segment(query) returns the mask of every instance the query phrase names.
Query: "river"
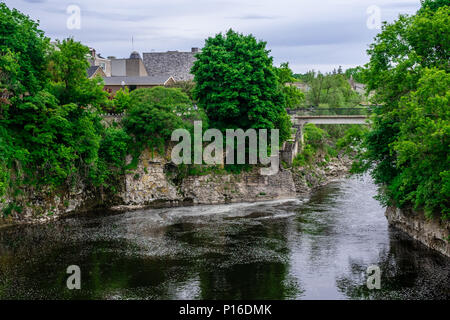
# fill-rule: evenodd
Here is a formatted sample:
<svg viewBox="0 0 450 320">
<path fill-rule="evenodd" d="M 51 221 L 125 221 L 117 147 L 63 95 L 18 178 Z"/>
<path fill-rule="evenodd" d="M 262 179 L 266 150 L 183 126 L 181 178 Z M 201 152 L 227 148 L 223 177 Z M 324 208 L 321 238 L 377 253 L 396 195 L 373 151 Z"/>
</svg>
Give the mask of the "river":
<svg viewBox="0 0 450 320">
<path fill-rule="evenodd" d="M 104 212 L 71 217 L 41 225 L 17 226 L 0 230 L 0 299 L 450 299 L 450 259 L 430 250 L 398 231 L 389 228 L 382 208 L 373 197 L 377 190 L 368 176 L 333 182 L 315 192 L 310 199 L 292 199 L 266 202 L 144 210 L 111 215 Z M 81 290 L 68 290 L 66 286 L 66 268 L 71 265 L 78 265 L 81 271 Z M 367 269 L 372 264 L 381 269 L 381 289 L 369 290 L 366 285 Z"/>
</svg>

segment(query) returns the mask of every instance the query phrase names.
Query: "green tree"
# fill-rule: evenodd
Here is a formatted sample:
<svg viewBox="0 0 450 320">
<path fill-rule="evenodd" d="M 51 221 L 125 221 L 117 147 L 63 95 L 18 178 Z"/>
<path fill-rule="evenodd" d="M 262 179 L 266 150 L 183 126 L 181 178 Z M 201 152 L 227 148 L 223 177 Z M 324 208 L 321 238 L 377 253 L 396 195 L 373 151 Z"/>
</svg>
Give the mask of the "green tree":
<svg viewBox="0 0 450 320">
<path fill-rule="evenodd" d="M 331 73 L 323 74 L 320 72 L 316 73 L 313 71 L 309 71 L 303 78 L 310 88 L 306 95 L 306 100 L 308 105 L 311 105 L 316 107 L 323 106 L 331 108 L 349 107 L 353 107 L 361 101 L 361 96 L 357 93 L 353 91 L 344 74 L 334 73 L 336 74 Z"/>
<path fill-rule="evenodd" d="M 289 67 L 289 63 L 282 63 L 279 68 L 275 69 L 277 74 L 279 83 L 286 102 L 286 108 L 293 109 L 298 108 L 303 101 L 304 101 L 305 97 L 304 93 L 292 84 L 296 80 L 292 71 Z"/>
<path fill-rule="evenodd" d="M 252 35 L 244 35 L 230 30 L 225 34 L 221 33 L 207 39 L 202 52 L 197 55 L 197 59 L 192 69 L 195 78 L 196 86 L 194 90 L 194 96 L 199 106 L 205 110 L 212 126 L 219 129 L 234 128 L 263 128 L 270 129 L 275 128 L 286 120 L 285 99 L 278 82 L 277 74 L 265 42 L 256 40 Z M 280 131 L 281 140 L 286 139 L 290 136 L 290 132 L 286 132 L 283 125 L 283 131 Z"/>
<path fill-rule="evenodd" d="M 16 10 L 11 10 L 1 2 L 0 7 L 0 184 L 0 196 L 7 191 L 13 200 L 25 191 L 36 190 L 36 192 L 47 191 L 66 190 L 79 183 L 87 187 L 108 186 L 110 167 L 115 165 L 124 158 L 123 143 L 111 143 L 110 132 L 105 130 L 95 109 L 105 97 L 102 84 L 97 80 L 88 80 L 86 76 L 86 47 L 70 39 L 59 42 L 56 49 L 49 45 L 49 40 L 38 28 L 38 24 Z M 113 154 L 121 159 L 113 159 L 109 155 L 113 146 L 119 149 Z M 122 133 L 121 139 L 127 141 Z"/>
<path fill-rule="evenodd" d="M 45 53 L 49 50 L 49 39 L 44 36 L 44 32 L 38 29 L 38 24 L 27 17 L 15 9 L 9 9 L 3 1 L 0 5 L 0 68 L 2 75 L 2 87 L 12 93 L 16 99 L 21 95 L 26 93 L 31 95 L 41 90 L 46 83 L 47 77 L 47 65 Z"/>
<path fill-rule="evenodd" d="M 444 181 L 448 167 L 448 143 L 445 139 L 445 133 L 448 128 L 448 103 L 445 112 L 438 112 L 439 108 L 448 102 L 448 85 L 444 87 L 435 81 L 439 79 L 447 83 L 441 72 L 449 73 L 450 21 L 450 6 L 443 6 L 435 10 L 430 9 L 431 1 L 426 1 L 427 5 L 414 16 L 401 15 L 394 23 L 384 25 L 382 32 L 378 35 L 368 51 L 371 60 L 366 66 L 364 73 L 368 89 L 376 91 L 375 102 L 382 104 L 373 120 L 373 130 L 367 135 L 364 161 L 360 164 L 361 168 L 374 167 L 372 174 L 376 182 L 384 186 L 379 196 L 387 204 L 402 206 L 413 204 L 417 207 L 424 207 L 428 214 L 438 213 L 448 217 L 448 204 L 439 194 L 448 183 Z M 434 134 L 440 137 L 446 152 L 442 153 L 436 145 Z M 436 148 L 435 154 L 428 159 L 423 150 L 431 151 Z M 414 135 L 421 138 L 423 146 L 417 147 Z M 425 187 L 430 187 L 436 194 L 425 193 Z M 429 116 L 419 109 L 429 107 Z M 412 168 L 421 168 L 420 171 L 409 170 Z M 447 169 L 441 167 L 436 163 L 442 163 Z M 427 161 L 434 158 L 433 164 Z M 434 93 L 436 97 L 427 97 Z M 431 188 L 432 183 L 438 184 Z M 438 132 L 432 133 L 435 128 Z"/>
<path fill-rule="evenodd" d="M 421 9 L 418 11 L 420 12 L 426 9 L 430 9 L 434 11 L 435 11 L 439 8 L 445 6 L 450 6 L 450 1 L 448 0 L 421 0 Z"/>
<path fill-rule="evenodd" d="M 169 88 L 179 88 L 183 93 L 187 94 L 189 98 L 193 101 L 194 101 L 193 97 L 193 93 L 195 86 L 195 82 L 192 80 L 188 80 L 184 81 L 177 81 L 174 83 L 167 86 Z"/>
<path fill-rule="evenodd" d="M 347 79 L 353 78 L 353 80 L 359 83 L 364 83 L 363 73 L 363 69 L 365 69 L 361 66 L 356 66 L 358 67 L 347 69 L 344 73 Z"/>
<path fill-rule="evenodd" d="M 131 95 L 131 106 L 122 122 L 125 129 L 134 139 L 138 152 L 146 147 L 156 148 L 162 151 L 169 140 L 170 141 L 172 132 L 176 129 L 183 128 L 192 128 L 190 120 L 196 120 L 197 112 L 193 107 L 188 96 L 178 89 L 172 88 L 156 87 L 149 89 L 145 88 L 132 91 Z"/>
<path fill-rule="evenodd" d="M 62 41 L 57 41 L 56 46 L 49 56 L 49 68 L 51 76 L 51 84 L 49 90 L 58 99 L 60 104 L 75 103 L 81 107 L 91 106 L 99 109 L 101 105 L 106 103 L 108 94 L 103 89 L 103 83 L 100 77 L 92 79 L 87 78 L 86 74 L 89 64 L 86 58 L 89 53 L 89 48 L 70 38 Z"/>
<path fill-rule="evenodd" d="M 114 107 L 114 112 L 119 113 L 121 113 L 129 109 L 131 105 L 131 99 L 130 92 L 127 86 L 125 89 L 122 88 L 117 91 L 112 100 L 112 103 Z"/>
</svg>

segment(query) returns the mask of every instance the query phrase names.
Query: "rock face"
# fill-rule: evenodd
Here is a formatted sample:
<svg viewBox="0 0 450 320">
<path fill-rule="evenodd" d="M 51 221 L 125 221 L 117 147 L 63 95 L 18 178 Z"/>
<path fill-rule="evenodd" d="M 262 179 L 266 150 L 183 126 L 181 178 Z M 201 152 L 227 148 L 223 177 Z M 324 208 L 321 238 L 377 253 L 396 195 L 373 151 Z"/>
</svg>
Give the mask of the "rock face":
<svg viewBox="0 0 450 320">
<path fill-rule="evenodd" d="M 176 202 L 182 200 L 182 199 L 175 185 L 172 184 L 168 179 L 165 173 L 164 168 L 166 161 L 164 157 L 146 150 L 141 153 L 137 168 L 124 176 L 124 188 L 120 195 L 120 197 L 124 205 L 149 205 L 157 201 L 162 202 Z M 131 157 L 129 157 L 127 162 L 131 162 Z"/>
<path fill-rule="evenodd" d="M 6 197 L 0 205 L 0 217 L 2 211 L 7 209 L 8 207 L 13 209 L 6 219 L 0 220 L 0 224 L 4 223 L 19 222 L 45 222 L 60 216 L 74 212 L 88 210 L 97 206 L 102 203 L 102 196 L 95 194 L 88 190 L 82 185 L 78 185 L 69 190 L 60 190 L 56 191 L 40 189 L 39 190 L 32 188 L 22 189 L 20 195 L 15 197 L 13 201 L 11 197 Z"/>
<path fill-rule="evenodd" d="M 296 189 L 298 194 L 308 194 L 314 189 L 328 183 L 333 180 L 341 178 L 347 175 L 352 161 L 347 157 L 333 159 L 326 163 L 315 162 L 312 166 L 305 167 L 291 168 Z"/>
<path fill-rule="evenodd" d="M 443 221 L 436 219 L 426 219 L 423 213 L 410 210 L 403 210 L 389 206 L 386 211 L 386 216 L 389 222 L 392 226 L 401 230 L 408 234 L 415 239 L 421 242 L 427 246 L 449 257 L 450 257 L 450 221 Z"/>
<path fill-rule="evenodd" d="M 122 200 L 122 205 L 131 206 L 137 206 L 159 204 L 175 205 L 181 203 L 204 204 L 213 204 L 235 202 L 268 200 L 292 197 L 296 195 L 295 186 L 291 172 L 286 170 L 280 171 L 276 174 L 271 176 L 263 176 L 256 170 L 239 174 L 210 174 L 199 176 L 191 176 L 184 178 L 179 185 L 175 185 L 169 178 L 165 168 L 168 161 L 163 157 L 146 150 L 141 154 L 137 168 L 125 176 L 125 184 L 124 189 L 120 196 Z"/>
<path fill-rule="evenodd" d="M 256 171 L 249 173 L 243 173 L 236 175 L 229 174 L 225 175 L 209 175 L 194 177 L 189 177 L 184 180 L 181 186 L 181 191 L 186 198 L 191 199 L 194 204 L 211 204 L 237 202 L 270 200 L 277 199 L 295 197 L 296 191 L 291 171 L 283 170 L 274 175 L 268 176 L 262 176 Z"/>
</svg>

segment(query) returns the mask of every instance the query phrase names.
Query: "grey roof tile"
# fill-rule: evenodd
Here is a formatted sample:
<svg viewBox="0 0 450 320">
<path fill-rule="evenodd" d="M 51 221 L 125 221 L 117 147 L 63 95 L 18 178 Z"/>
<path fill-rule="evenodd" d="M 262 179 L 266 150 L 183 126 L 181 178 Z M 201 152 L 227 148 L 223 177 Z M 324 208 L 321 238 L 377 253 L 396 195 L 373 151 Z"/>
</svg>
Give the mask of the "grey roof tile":
<svg viewBox="0 0 450 320">
<path fill-rule="evenodd" d="M 170 51 L 166 52 L 157 52 L 143 53 L 143 61 L 149 76 L 172 76 L 175 81 L 181 81 L 192 80 L 193 76 L 190 72 L 194 62 L 196 60 L 195 56 L 196 52 L 187 52 Z"/>
</svg>

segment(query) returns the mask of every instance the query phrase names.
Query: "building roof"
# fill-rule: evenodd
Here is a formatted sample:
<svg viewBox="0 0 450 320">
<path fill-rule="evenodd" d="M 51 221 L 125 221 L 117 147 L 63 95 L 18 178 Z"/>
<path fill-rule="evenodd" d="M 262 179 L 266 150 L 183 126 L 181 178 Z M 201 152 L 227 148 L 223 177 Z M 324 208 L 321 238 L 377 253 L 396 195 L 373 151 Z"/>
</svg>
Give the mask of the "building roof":
<svg viewBox="0 0 450 320">
<path fill-rule="evenodd" d="M 130 55 L 130 59 L 141 59 L 141 58 L 140 54 L 136 51 L 133 51 Z"/>
<path fill-rule="evenodd" d="M 87 74 L 88 78 L 92 77 L 97 70 L 97 69 L 101 67 L 99 66 L 90 66 L 87 70 Z"/>
<path fill-rule="evenodd" d="M 198 51 L 192 50 L 194 52 L 180 52 L 176 51 L 143 53 L 143 61 L 146 69 L 149 76 L 172 76 L 175 81 L 181 81 L 192 80 L 193 76 L 190 72 L 194 62 L 196 60 L 195 55 Z"/>
<path fill-rule="evenodd" d="M 121 76 L 105 77 L 103 78 L 105 85 L 122 85 L 122 81 L 124 81 L 125 85 L 165 85 L 173 77 L 169 76 L 162 75 L 160 76 L 140 76 L 142 77 L 134 76 Z"/>
<path fill-rule="evenodd" d="M 88 78 L 90 78 L 94 76 L 97 72 L 102 76 L 106 76 L 103 70 L 100 66 L 90 66 L 87 70 L 87 74 Z M 100 70 L 100 71 L 98 70 L 99 68 Z"/>
</svg>

